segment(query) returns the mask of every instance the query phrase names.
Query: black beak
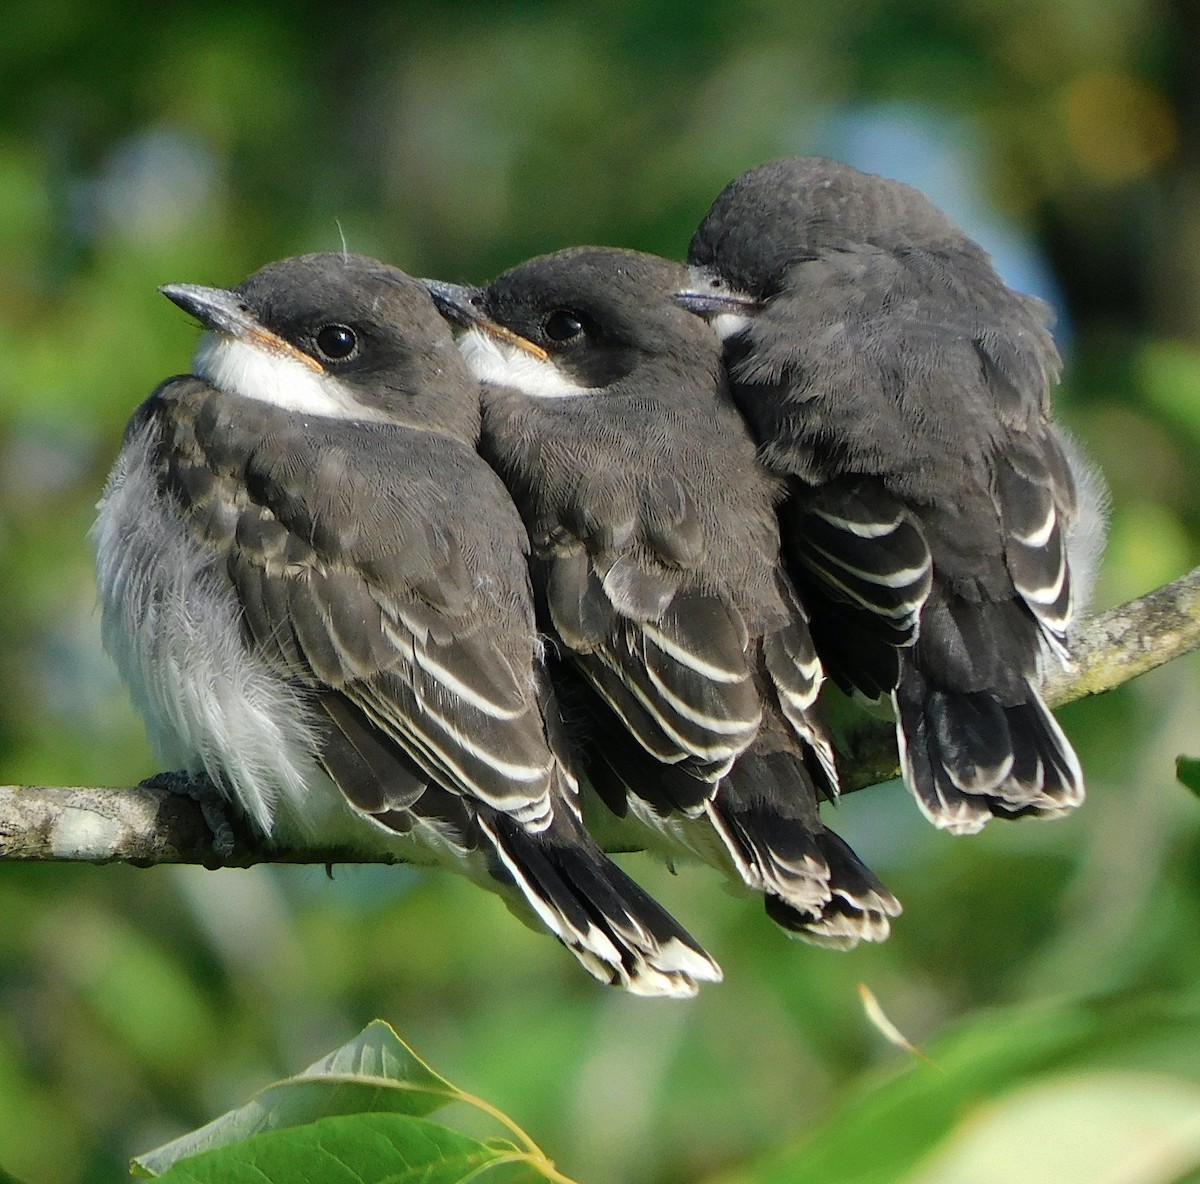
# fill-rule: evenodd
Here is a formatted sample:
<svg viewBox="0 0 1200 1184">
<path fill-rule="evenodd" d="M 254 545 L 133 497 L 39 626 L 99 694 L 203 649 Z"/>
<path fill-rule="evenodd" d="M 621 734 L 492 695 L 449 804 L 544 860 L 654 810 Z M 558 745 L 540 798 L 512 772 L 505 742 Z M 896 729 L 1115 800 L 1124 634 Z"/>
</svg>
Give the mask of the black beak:
<svg viewBox="0 0 1200 1184">
<path fill-rule="evenodd" d="M 265 327 L 247 310 L 240 297 L 232 291 L 189 284 L 171 284 L 160 287 L 159 291 L 179 307 L 198 320 L 206 330 L 217 332 L 276 354 L 287 356 L 318 372 L 324 372 L 321 364 L 312 357 Z"/>
<path fill-rule="evenodd" d="M 237 295 L 229 290 L 186 284 L 170 284 L 160 287 L 159 291 L 179 307 L 199 321 L 206 329 L 218 331 L 243 340 L 261 333 L 261 326 L 248 312 Z"/>
<path fill-rule="evenodd" d="M 695 314 L 707 317 L 730 313 L 743 316 L 752 316 L 761 310 L 763 304 L 755 299 L 737 294 L 729 293 L 720 294 L 689 289 L 675 293 L 672 298 L 677 305 Z"/>
<path fill-rule="evenodd" d="M 468 285 L 458 285 L 430 279 L 421 279 L 420 283 L 426 288 L 438 310 L 445 319 L 458 326 L 466 328 L 481 324 L 487 320 L 481 309 L 483 294 L 480 288 Z"/>
<path fill-rule="evenodd" d="M 708 317 L 724 314 L 733 314 L 741 316 L 752 316 L 760 311 L 763 306 L 761 301 L 733 289 L 715 273 L 704 267 L 693 266 L 689 269 L 691 282 L 688 288 L 675 294 L 673 298 L 678 305 L 697 315 Z"/>
<path fill-rule="evenodd" d="M 439 312 L 446 320 L 459 327 L 469 329 L 479 329 L 495 339 L 508 343 L 541 360 L 547 360 L 548 354 L 541 347 L 491 319 L 483 310 L 483 289 L 468 285 L 458 285 L 423 278 L 420 283 L 426 288 Z"/>
</svg>

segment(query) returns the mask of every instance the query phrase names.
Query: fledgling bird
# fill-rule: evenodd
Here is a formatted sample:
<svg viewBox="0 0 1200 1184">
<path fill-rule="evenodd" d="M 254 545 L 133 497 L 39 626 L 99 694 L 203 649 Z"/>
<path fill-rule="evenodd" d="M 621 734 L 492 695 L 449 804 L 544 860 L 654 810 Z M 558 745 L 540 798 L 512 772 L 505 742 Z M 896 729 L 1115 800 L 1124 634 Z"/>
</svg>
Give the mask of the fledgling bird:
<svg viewBox="0 0 1200 1184">
<path fill-rule="evenodd" d="M 446 315 L 469 327 L 459 344 L 484 388 L 481 452 L 503 477 L 530 531 L 535 592 L 547 633 L 582 685 L 572 697 L 589 716 L 584 728 L 589 780 L 619 816 L 629 812 L 680 848 L 719 864 L 765 895 L 769 914 L 789 932 L 818 943 L 844 946 L 885 937 L 898 903 L 818 816 L 818 796 L 835 797 L 837 785 L 832 749 L 814 710 L 821 676 L 804 615 L 780 566 L 775 483 L 756 461 L 754 444 L 726 390 L 719 344 L 708 328 L 674 301 L 688 274 L 681 265 L 634 252 L 590 246 L 535 258 L 504 274 L 483 291 L 430 285 Z M 542 360 L 492 331 L 495 324 L 545 352 Z"/>
<path fill-rule="evenodd" d="M 957 834 L 978 831 L 992 816 L 1059 815 L 1082 802 L 1085 788 L 1077 756 L 1038 692 L 1045 662 L 1068 660 L 1067 630 L 1098 557 L 1102 531 L 1097 482 L 1087 471 L 1079 491 L 1062 437 L 1050 418 L 1050 392 L 1061 367 L 1043 303 L 1005 287 L 984 251 L 916 190 L 826 159 L 800 158 L 768 163 L 737 178 L 719 195 L 689 245 L 692 282 L 684 304 L 709 317 L 724 342 L 733 392 L 769 468 L 788 482 L 781 518 L 787 563 L 812 618 L 814 639 L 831 677 L 845 689 L 894 700 L 903 772 L 922 809 L 932 822 Z"/>
<path fill-rule="evenodd" d="M 312 841 L 370 856 L 382 853 L 461 869 L 557 936 L 594 977 L 644 995 L 684 996 L 721 972 L 692 938 L 604 855 L 583 828 L 539 652 L 521 521 L 501 482 L 478 455 L 479 389 L 424 288 L 402 272 L 362 256 L 318 253 L 268 265 L 231 290 L 172 284 L 161 291 L 206 328 L 188 375 L 168 379 L 136 410 L 107 484 L 94 531 L 105 643 L 129 684 L 158 756 L 169 768 L 207 775 L 271 844 Z"/>
</svg>

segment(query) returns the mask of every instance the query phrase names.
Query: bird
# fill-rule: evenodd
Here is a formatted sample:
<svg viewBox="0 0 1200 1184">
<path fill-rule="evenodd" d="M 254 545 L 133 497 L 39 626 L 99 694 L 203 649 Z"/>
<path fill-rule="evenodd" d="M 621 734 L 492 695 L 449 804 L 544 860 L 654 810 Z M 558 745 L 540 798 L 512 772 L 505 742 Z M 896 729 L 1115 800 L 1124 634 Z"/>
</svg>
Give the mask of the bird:
<svg viewBox="0 0 1200 1184">
<path fill-rule="evenodd" d="M 544 628 L 557 655 L 561 699 L 572 708 L 589 781 L 614 814 L 631 817 L 672 855 L 689 854 L 709 860 L 764 897 L 768 913 L 787 933 L 817 944 L 848 946 L 885 937 L 900 904 L 818 815 L 819 799 L 837 797 L 837 765 L 816 705 L 822 676 L 803 611 L 780 564 L 775 482 L 758 463 L 750 434 L 729 397 L 716 336 L 674 299 L 688 275 L 680 263 L 618 248 L 577 247 L 527 260 L 480 289 L 433 283 L 429 289 L 448 318 L 464 329 L 458 345 L 484 387 L 480 452 L 503 478 L 530 532 L 532 578 Z"/>
<path fill-rule="evenodd" d="M 1103 487 L 1051 416 L 1050 397 L 1061 367 L 1045 303 L 1007 288 L 984 250 L 916 189 L 824 158 L 787 158 L 755 167 L 726 185 L 705 215 L 689 244 L 690 285 L 680 297 L 684 306 L 708 319 L 724 343 L 731 388 L 769 470 L 787 484 L 780 512 L 785 563 L 812 618 L 815 645 L 833 682 L 857 698 L 892 700 L 904 778 L 928 820 L 953 834 L 975 833 L 994 817 L 1061 816 L 1081 804 L 1085 793 L 1081 763 L 1039 691 L 1046 669 L 1069 660 L 1069 628 L 1093 576 L 1103 538 Z"/>
<path fill-rule="evenodd" d="M 718 966 L 666 911 L 610 861 L 586 832 L 534 621 L 523 524 L 501 482 L 477 453 L 479 390 L 423 285 L 397 269 L 361 255 L 319 252 L 270 263 L 230 290 L 175 283 L 160 290 L 205 328 L 188 374 L 165 380 L 134 413 L 104 491 L 94 531 L 103 639 L 131 690 L 156 754 L 167 767 L 207 777 L 269 845 L 304 843 L 452 868 L 499 893 L 515 912 L 555 935 L 594 977 L 640 995 L 684 997 L 722 976 Z"/>
</svg>

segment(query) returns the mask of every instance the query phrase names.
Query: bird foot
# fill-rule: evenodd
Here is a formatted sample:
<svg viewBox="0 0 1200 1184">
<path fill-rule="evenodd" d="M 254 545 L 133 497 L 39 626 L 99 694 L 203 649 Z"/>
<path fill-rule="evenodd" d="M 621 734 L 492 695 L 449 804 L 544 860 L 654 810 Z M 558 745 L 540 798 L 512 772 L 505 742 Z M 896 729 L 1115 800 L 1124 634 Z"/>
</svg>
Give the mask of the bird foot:
<svg viewBox="0 0 1200 1184">
<path fill-rule="evenodd" d="M 138 787 L 160 790 L 188 797 L 198 804 L 204 821 L 212 835 L 212 849 L 222 864 L 231 857 L 237 844 L 230 801 L 207 774 L 184 771 L 163 771 L 140 782 Z"/>
</svg>

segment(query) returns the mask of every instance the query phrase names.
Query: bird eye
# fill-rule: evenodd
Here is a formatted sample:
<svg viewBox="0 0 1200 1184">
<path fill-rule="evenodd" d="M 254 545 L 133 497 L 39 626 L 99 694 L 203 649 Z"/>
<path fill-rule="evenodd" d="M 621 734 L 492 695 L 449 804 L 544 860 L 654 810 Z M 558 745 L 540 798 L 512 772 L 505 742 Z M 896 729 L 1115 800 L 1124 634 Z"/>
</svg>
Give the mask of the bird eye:
<svg viewBox="0 0 1200 1184">
<path fill-rule="evenodd" d="M 315 343 L 318 350 L 327 360 L 336 361 L 345 360 L 355 352 L 358 346 L 358 335 L 347 326 L 340 324 L 331 324 L 321 328 L 315 336 Z"/>
<path fill-rule="evenodd" d="M 577 316 L 567 310 L 556 310 L 548 315 L 545 319 L 542 326 L 545 336 L 554 342 L 566 342 L 576 337 L 583 332 L 583 324 Z"/>
</svg>

